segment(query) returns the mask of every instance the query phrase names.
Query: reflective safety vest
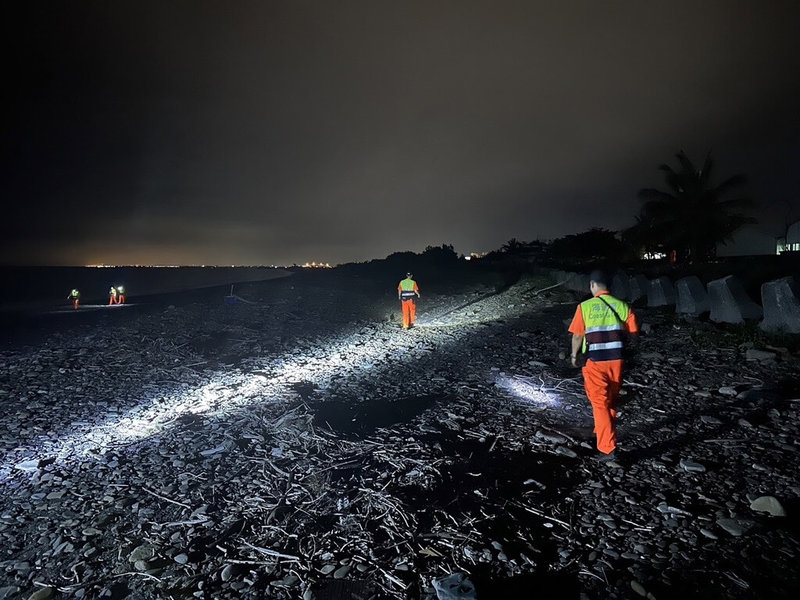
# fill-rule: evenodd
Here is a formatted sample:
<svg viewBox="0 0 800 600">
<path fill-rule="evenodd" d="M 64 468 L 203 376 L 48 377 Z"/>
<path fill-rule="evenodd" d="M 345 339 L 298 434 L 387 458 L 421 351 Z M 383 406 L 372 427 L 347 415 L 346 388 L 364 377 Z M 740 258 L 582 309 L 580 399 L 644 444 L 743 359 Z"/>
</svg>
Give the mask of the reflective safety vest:
<svg viewBox="0 0 800 600">
<path fill-rule="evenodd" d="M 72 298 L 76 298 L 80 296 L 80 292 L 77 290 L 72 290 L 70 294 L 70 295 Z"/>
<path fill-rule="evenodd" d="M 117 294 L 117 289 L 113 287 L 111 288 L 110 289 L 109 294 L 112 296 L 116 296 Z"/>
<path fill-rule="evenodd" d="M 608 294 L 603 294 L 601 299 L 597 297 L 584 301 L 580 305 L 585 327 L 585 335 L 583 345 L 583 351 L 588 359 L 596 362 L 623 359 L 623 333 L 626 329 L 625 324 L 629 315 L 630 309 L 626 303 Z M 618 312 L 618 318 L 605 302 Z"/>
<path fill-rule="evenodd" d="M 121 295 L 125 293 L 124 291 L 124 287 L 122 286 L 121 286 L 117 288 L 118 293 Z"/>
<path fill-rule="evenodd" d="M 402 300 L 408 300 L 413 298 L 417 295 L 414 290 L 416 284 L 414 280 L 409 278 L 405 278 L 407 279 L 402 280 L 399 285 L 401 293 L 400 294 Z"/>
</svg>

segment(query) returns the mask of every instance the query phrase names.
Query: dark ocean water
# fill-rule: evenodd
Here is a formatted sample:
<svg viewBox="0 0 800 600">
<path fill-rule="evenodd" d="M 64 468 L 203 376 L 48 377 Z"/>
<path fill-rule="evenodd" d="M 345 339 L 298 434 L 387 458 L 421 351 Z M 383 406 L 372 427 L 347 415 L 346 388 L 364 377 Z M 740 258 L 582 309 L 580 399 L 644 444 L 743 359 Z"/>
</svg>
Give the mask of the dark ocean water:
<svg viewBox="0 0 800 600">
<path fill-rule="evenodd" d="M 105 267 L 101 268 L 83 267 L 0 267 L 0 275 L 4 291 L 0 298 L 0 311 L 20 310 L 27 311 L 70 306 L 68 295 L 73 288 L 80 290 L 82 305 L 101 304 L 108 303 L 110 286 L 125 286 L 128 301 L 133 302 L 144 297 L 188 290 L 234 284 L 249 281 L 260 281 L 285 276 L 288 272 L 283 269 L 264 267 Z"/>
</svg>

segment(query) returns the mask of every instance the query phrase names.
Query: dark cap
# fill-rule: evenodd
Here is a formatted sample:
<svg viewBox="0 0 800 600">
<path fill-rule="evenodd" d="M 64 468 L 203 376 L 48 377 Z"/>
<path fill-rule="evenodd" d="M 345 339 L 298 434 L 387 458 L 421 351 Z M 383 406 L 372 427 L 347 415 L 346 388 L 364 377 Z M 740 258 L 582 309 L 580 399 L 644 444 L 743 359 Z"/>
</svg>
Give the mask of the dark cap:
<svg viewBox="0 0 800 600">
<path fill-rule="evenodd" d="M 608 284 L 607 275 L 604 271 L 599 269 L 596 269 L 591 272 L 589 276 L 590 282 L 594 282 L 598 284 L 604 285 L 604 286 Z"/>
</svg>

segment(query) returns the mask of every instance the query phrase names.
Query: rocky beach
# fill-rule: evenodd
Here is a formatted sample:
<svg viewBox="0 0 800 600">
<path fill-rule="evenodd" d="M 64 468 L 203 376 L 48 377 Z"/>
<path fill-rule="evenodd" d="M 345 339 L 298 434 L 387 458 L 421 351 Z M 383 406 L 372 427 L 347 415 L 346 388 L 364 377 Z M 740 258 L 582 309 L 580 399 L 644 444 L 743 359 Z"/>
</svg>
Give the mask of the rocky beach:
<svg viewBox="0 0 800 600">
<path fill-rule="evenodd" d="M 23 322 L 0 348 L 0 599 L 92 598 L 131 599 L 364 599 L 526 598 L 793 599 L 800 589 L 800 358 L 795 340 L 765 338 L 756 328 L 677 318 L 669 309 L 635 308 L 644 330 L 627 373 L 619 422 L 620 462 L 597 463 L 591 413 L 579 372 L 568 365 L 566 325 L 582 297 L 543 277 L 528 276 L 507 287 L 478 282 L 434 286 L 421 275 L 417 327 L 402 331 L 394 279 L 366 279 L 332 270 L 237 285 L 235 300 L 219 289 L 150 304 L 147 308 L 114 307 L 85 316 L 63 314 L 26 335 Z"/>
</svg>

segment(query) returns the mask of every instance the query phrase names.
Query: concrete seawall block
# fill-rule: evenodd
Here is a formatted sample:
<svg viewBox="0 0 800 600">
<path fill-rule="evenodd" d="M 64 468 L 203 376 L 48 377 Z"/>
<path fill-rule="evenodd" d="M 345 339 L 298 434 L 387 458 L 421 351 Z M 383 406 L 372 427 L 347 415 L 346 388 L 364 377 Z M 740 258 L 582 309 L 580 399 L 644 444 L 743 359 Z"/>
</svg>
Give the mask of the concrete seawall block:
<svg viewBox="0 0 800 600">
<path fill-rule="evenodd" d="M 610 292 L 615 297 L 622 300 L 629 300 L 630 296 L 630 291 L 629 278 L 627 274 L 621 271 L 617 271 L 612 278 L 610 285 Z"/>
<path fill-rule="evenodd" d="M 676 290 L 676 312 L 682 314 L 687 314 L 697 316 L 710 311 L 710 304 L 708 294 L 705 287 L 697 276 L 688 276 L 677 281 L 675 286 Z"/>
<path fill-rule="evenodd" d="M 647 293 L 648 299 L 648 307 L 655 307 L 666 306 L 675 304 L 676 298 L 675 290 L 671 280 L 664 275 L 650 281 Z"/>
<path fill-rule="evenodd" d="M 643 274 L 634 274 L 629 279 L 629 289 L 630 295 L 629 299 L 631 302 L 635 302 L 640 299 L 646 297 L 649 289 L 649 281 Z"/>
<path fill-rule="evenodd" d="M 708 285 L 708 293 L 711 309 L 710 319 L 715 322 L 741 323 L 745 320 L 751 320 L 760 319 L 762 315 L 762 308 L 748 297 L 741 282 L 732 274 L 723 278 L 712 281 Z"/>
<path fill-rule="evenodd" d="M 759 326 L 762 330 L 777 333 L 800 333 L 800 289 L 792 277 L 784 277 L 784 278 L 764 283 L 761 288 L 761 293 L 764 318 Z"/>
<path fill-rule="evenodd" d="M 589 278 L 588 274 L 578 273 L 571 273 L 571 278 L 566 282 L 566 287 L 572 291 L 589 293 Z"/>
</svg>

